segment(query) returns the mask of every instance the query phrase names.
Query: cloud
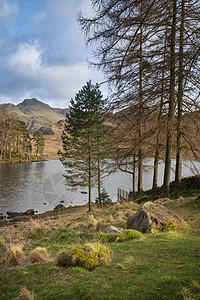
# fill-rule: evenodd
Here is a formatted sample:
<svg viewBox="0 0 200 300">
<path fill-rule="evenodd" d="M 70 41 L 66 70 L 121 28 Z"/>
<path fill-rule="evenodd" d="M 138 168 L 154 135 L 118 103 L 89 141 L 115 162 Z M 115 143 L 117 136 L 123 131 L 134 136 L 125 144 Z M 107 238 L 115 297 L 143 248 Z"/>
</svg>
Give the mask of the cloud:
<svg viewBox="0 0 200 300">
<path fill-rule="evenodd" d="M 42 101 L 46 100 L 54 106 L 60 106 L 65 107 L 69 104 L 69 100 L 75 96 L 75 95 L 88 80 L 91 79 L 93 83 L 100 82 L 104 76 L 99 72 L 95 72 L 88 68 L 88 64 L 85 62 L 81 62 L 70 65 L 49 65 L 42 62 L 43 51 L 38 44 L 36 40 L 33 44 L 24 43 L 26 44 L 20 44 L 16 52 L 8 58 L 7 71 L 11 76 L 9 80 L 9 84 L 12 85 L 12 92 L 18 98 L 21 94 L 25 93 L 26 97 L 36 97 Z"/>
<path fill-rule="evenodd" d="M 18 3 L 17 2 L 13 0 L 14 1 L 6 0 L 0 0 L 0 21 L 10 20 L 16 17 L 18 13 L 19 9 L 18 7 Z"/>
<path fill-rule="evenodd" d="M 91 9 L 90 0 L 42 0 L 36 0 L 32 1 L 22 0 L 18 2 L 14 0 L 0 0 L 0 9 L 5 2 L 4 11 L 5 12 L 4 19 L 5 21 L 0 29 L 0 102 L 8 102 L 18 103 L 25 98 L 35 97 L 54 106 L 66 107 L 69 102 L 87 81 L 91 79 L 93 83 L 100 82 L 104 80 L 102 72 L 94 71 L 87 66 L 86 57 L 89 59 L 91 50 L 88 50 L 85 45 L 83 31 L 82 33 L 76 20 L 77 11 L 82 10 L 84 15 L 91 14 Z M 106 88 L 104 92 L 106 95 Z"/>
</svg>

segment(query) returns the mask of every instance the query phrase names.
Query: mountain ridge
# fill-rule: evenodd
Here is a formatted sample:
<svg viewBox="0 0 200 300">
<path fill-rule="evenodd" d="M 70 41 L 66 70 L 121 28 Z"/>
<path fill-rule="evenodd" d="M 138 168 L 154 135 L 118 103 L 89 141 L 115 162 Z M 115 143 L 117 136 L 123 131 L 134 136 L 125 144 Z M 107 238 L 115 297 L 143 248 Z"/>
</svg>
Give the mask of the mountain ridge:
<svg viewBox="0 0 200 300">
<path fill-rule="evenodd" d="M 11 103 L 6 103 L 0 104 L 0 109 L 3 105 L 4 107 L 6 106 L 8 110 L 15 114 L 16 117 L 20 120 L 26 122 L 29 132 L 34 132 L 32 131 L 38 130 L 42 127 L 47 127 L 51 126 L 61 120 L 65 118 L 66 113 L 69 112 L 69 108 L 63 108 L 65 109 L 58 108 L 54 108 L 47 104 L 35 98 L 30 98 L 32 99 L 25 99 L 20 103 L 16 105 Z"/>
</svg>

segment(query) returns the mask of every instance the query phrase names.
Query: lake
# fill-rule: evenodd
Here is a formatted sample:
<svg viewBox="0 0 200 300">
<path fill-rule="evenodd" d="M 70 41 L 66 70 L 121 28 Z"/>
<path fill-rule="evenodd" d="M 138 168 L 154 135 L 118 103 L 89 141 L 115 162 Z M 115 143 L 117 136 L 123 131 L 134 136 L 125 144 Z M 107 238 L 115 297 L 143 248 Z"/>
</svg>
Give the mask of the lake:
<svg viewBox="0 0 200 300">
<path fill-rule="evenodd" d="M 82 192 L 87 192 L 87 189 L 80 189 L 72 192 L 65 184 L 65 180 L 62 175 L 66 173 L 63 166 L 59 160 L 51 160 L 49 161 L 18 164 L 10 164 L 0 165 L 0 213 L 6 214 L 7 211 L 23 212 L 30 208 L 32 208 L 40 213 L 51 210 L 63 200 L 66 207 L 72 205 L 72 206 L 86 204 L 88 201 L 88 194 L 82 194 Z M 119 171 L 103 179 L 103 186 L 112 198 L 112 201 L 117 201 L 117 188 L 119 187 L 128 191 L 129 192 L 132 187 L 132 175 Z M 144 183 L 144 189 L 150 189 L 152 185 L 152 168 L 153 160 L 149 159 L 145 161 L 146 166 L 143 179 Z M 193 164 L 185 159 L 183 167 L 183 177 L 194 175 L 193 170 Z M 159 175 L 158 184 L 161 185 L 163 180 L 163 174 L 164 164 L 160 163 L 159 168 Z M 97 188 L 92 188 L 92 201 L 95 201 L 97 194 Z M 199 163 L 195 162 L 196 169 L 200 170 L 200 166 Z M 174 174 L 172 171 L 171 180 L 174 180 Z"/>
</svg>

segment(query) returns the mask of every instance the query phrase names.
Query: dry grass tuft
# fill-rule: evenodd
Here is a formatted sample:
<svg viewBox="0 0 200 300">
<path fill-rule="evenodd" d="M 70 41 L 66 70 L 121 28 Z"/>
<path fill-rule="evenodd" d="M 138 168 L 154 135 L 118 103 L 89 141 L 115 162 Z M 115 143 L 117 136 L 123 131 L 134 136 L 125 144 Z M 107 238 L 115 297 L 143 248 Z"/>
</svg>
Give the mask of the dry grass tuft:
<svg viewBox="0 0 200 300">
<path fill-rule="evenodd" d="M 104 227 L 104 222 L 101 218 L 99 219 L 98 220 L 96 224 L 96 231 L 102 231 Z"/>
<path fill-rule="evenodd" d="M 92 214 L 91 216 L 90 214 L 89 219 L 89 226 L 91 226 L 95 228 L 96 228 L 97 222 L 97 221 Z"/>
<path fill-rule="evenodd" d="M 118 211 L 116 215 L 117 216 L 116 221 L 121 223 L 122 222 L 124 221 L 124 217 L 125 217 L 124 213 L 122 211 Z"/>
<path fill-rule="evenodd" d="M 128 217 L 134 214 L 132 210 L 130 209 L 129 209 L 123 214 L 127 217 Z"/>
<path fill-rule="evenodd" d="M 29 258 L 31 263 L 44 262 L 50 261 L 49 260 L 49 255 L 46 249 L 47 248 L 38 247 L 36 248 L 30 252 Z"/>
<path fill-rule="evenodd" d="M 37 219 L 36 220 L 32 219 L 31 221 L 31 225 L 33 225 L 33 231 L 41 230 L 41 232 L 42 230 L 45 234 L 47 230 L 47 225 L 45 225 L 45 222 L 41 220 Z"/>
<path fill-rule="evenodd" d="M 113 224 L 114 223 L 114 219 L 112 215 L 109 215 L 108 219 L 108 223 Z"/>
<path fill-rule="evenodd" d="M 32 300 L 34 300 L 34 296 L 32 292 L 32 294 L 28 291 L 26 287 L 22 287 L 24 288 L 21 288 L 20 294 L 18 298 L 17 299 Z"/>
<path fill-rule="evenodd" d="M 155 204 L 161 204 L 162 205 L 167 203 L 171 203 L 173 201 L 171 199 L 167 198 L 161 198 L 154 201 Z"/>
<path fill-rule="evenodd" d="M 117 210 L 118 210 L 122 208 L 122 205 L 118 202 L 117 202 L 114 207 L 116 211 Z"/>
<path fill-rule="evenodd" d="M 121 216 L 119 217 L 124 217 L 124 215 L 123 211 L 118 211 L 116 214 L 117 217 Z"/>
<path fill-rule="evenodd" d="M 5 246 L 6 248 L 6 256 L 4 261 L 6 265 L 12 266 L 16 266 L 22 263 L 25 257 L 25 256 L 22 249 L 23 247 L 21 245 L 17 245 L 10 243 L 10 244 Z"/>
<path fill-rule="evenodd" d="M 178 199 L 178 202 L 184 202 L 184 199 L 181 195 Z"/>
</svg>

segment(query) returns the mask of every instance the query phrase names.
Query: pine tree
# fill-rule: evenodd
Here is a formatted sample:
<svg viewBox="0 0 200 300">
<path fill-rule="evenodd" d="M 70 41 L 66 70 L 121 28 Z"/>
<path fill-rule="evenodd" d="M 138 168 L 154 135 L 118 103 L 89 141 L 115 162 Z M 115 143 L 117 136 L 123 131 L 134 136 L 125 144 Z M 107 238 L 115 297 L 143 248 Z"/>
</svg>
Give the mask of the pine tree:
<svg viewBox="0 0 200 300">
<path fill-rule="evenodd" d="M 108 149 L 109 149 L 108 144 L 104 139 L 106 131 L 106 126 L 104 125 L 105 119 L 105 108 L 106 100 L 104 100 L 98 85 L 92 85 L 90 80 L 76 95 L 74 101 L 72 98 L 69 114 L 66 115 L 66 121 L 63 133 L 61 137 L 63 145 L 63 152 L 59 151 L 61 161 L 65 167 L 67 174 L 65 176 L 67 183 L 70 187 L 75 189 L 78 187 L 88 187 L 88 196 L 89 210 L 91 210 L 91 189 L 95 184 L 97 173 L 98 175 L 98 183 L 100 184 L 101 170 L 101 160 L 107 157 Z M 99 185 L 99 192 L 101 190 Z"/>
<path fill-rule="evenodd" d="M 33 139 L 35 143 L 36 151 L 36 156 L 38 159 L 38 156 L 42 157 L 44 151 L 45 143 L 45 139 L 42 132 L 41 132 L 37 130 L 36 130 L 33 135 Z"/>
</svg>

